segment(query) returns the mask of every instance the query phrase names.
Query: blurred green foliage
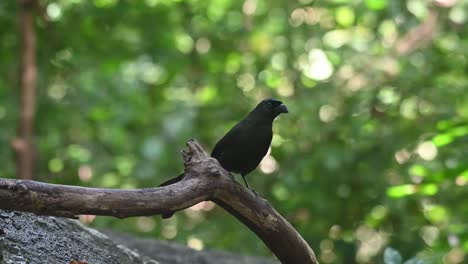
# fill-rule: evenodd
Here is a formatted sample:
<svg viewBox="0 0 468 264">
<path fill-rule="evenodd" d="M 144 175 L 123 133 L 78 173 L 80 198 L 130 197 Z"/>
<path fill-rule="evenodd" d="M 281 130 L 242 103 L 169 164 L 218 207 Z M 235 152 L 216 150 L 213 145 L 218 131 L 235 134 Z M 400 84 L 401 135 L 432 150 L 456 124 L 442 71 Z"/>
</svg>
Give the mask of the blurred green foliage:
<svg viewBox="0 0 468 264">
<path fill-rule="evenodd" d="M 467 263 L 468 253 L 468 0 L 406 1 L 374 0 L 300 0 L 296 1 L 262 0 L 144 0 L 42 0 L 43 14 L 36 19 L 38 42 L 38 105 L 35 125 L 38 159 L 36 179 L 41 181 L 97 187 L 130 188 L 151 187 L 181 172 L 183 168 L 178 152 L 190 137 L 198 138 L 209 151 L 218 139 L 262 98 L 272 96 L 279 98 L 289 106 L 290 113 L 277 119 L 271 154 L 249 178 L 252 186 L 288 218 L 316 251 L 322 263 L 401 263 L 404 258 L 410 263 Z M 110 227 L 144 236 L 178 241 L 196 248 L 219 248 L 250 254 L 270 254 L 259 239 L 227 213 L 207 202 L 180 213 L 163 222 L 159 217 L 143 217 L 121 220 L 98 216 L 91 224 L 96 227 Z M 17 36 L 17 1 L 0 1 L 0 177 L 15 177 L 14 154 L 10 146 L 18 119 L 19 42 Z"/>
</svg>

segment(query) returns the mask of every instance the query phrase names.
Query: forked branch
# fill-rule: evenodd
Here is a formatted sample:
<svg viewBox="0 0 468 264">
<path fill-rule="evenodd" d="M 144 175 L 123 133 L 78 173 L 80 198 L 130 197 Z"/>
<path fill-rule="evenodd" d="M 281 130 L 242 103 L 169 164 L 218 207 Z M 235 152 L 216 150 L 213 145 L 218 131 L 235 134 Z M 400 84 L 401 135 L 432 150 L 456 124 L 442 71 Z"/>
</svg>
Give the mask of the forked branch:
<svg viewBox="0 0 468 264">
<path fill-rule="evenodd" d="M 292 225 L 273 209 L 267 201 L 256 195 L 233 180 L 231 175 L 222 168 L 216 160 L 208 156 L 199 143 L 191 139 L 187 144 L 188 150 L 183 152 L 185 168 L 185 176 L 181 181 L 164 187 L 129 190 L 91 188 L 50 184 L 25 180 L 0 179 L 0 209 L 23 211 L 44 215 L 71 217 L 82 214 L 90 214 L 112 216 L 123 218 L 133 216 L 153 215 L 176 211 L 192 206 L 202 201 L 211 200 L 221 206 L 251 229 L 272 251 L 282 263 L 318 263 L 313 251 Z"/>
</svg>

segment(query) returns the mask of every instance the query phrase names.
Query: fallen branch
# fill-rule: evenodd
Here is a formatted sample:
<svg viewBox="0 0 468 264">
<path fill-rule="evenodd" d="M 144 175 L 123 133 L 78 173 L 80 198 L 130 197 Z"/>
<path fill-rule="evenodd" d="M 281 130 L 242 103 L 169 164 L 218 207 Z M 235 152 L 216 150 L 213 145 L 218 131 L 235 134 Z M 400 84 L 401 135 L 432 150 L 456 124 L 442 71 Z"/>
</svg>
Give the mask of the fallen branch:
<svg viewBox="0 0 468 264">
<path fill-rule="evenodd" d="M 133 216 L 153 215 L 176 211 L 189 207 L 206 200 L 212 200 L 237 218 L 257 234 L 279 259 L 283 263 L 318 263 L 312 249 L 287 220 L 274 210 L 267 201 L 254 194 L 232 179 L 231 175 L 223 169 L 215 159 L 209 157 L 199 144 L 195 140 L 191 140 L 187 143 L 189 151 L 183 151 L 183 155 L 185 167 L 185 176 L 181 181 L 165 187 L 128 190 L 89 188 L 51 184 L 25 180 L 0 179 L 0 209 L 32 212 L 37 214 L 70 217 L 82 214 L 90 214 L 112 216 L 123 218 Z"/>
</svg>

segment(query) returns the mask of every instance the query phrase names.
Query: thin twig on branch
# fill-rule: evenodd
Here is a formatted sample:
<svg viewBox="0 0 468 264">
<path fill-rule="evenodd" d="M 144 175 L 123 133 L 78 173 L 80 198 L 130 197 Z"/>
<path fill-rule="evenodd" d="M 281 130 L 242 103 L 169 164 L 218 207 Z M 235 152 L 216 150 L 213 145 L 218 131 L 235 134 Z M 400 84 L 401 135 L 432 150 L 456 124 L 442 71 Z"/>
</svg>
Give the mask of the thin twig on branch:
<svg viewBox="0 0 468 264">
<path fill-rule="evenodd" d="M 216 160 L 208 156 L 196 140 L 190 140 L 187 144 L 189 150 L 183 152 L 185 168 L 185 176 L 181 181 L 165 187 L 128 190 L 91 188 L 50 184 L 25 180 L 0 179 L 0 209 L 32 212 L 37 214 L 70 217 L 82 214 L 90 214 L 112 216 L 123 218 L 133 216 L 153 215 L 176 211 L 192 206 L 202 201 L 211 200 L 221 206 L 256 233 L 272 251 L 282 263 L 318 263 L 313 251 L 307 243 L 286 219 L 281 216 L 267 201 L 256 195 L 233 180 L 231 175 L 222 168 Z"/>
</svg>

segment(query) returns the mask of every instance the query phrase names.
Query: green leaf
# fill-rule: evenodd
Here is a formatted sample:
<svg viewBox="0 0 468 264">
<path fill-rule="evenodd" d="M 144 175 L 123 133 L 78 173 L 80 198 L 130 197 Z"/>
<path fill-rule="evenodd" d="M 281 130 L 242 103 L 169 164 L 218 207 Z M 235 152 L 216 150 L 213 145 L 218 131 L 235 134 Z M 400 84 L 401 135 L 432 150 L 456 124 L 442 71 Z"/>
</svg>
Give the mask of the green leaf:
<svg viewBox="0 0 468 264">
<path fill-rule="evenodd" d="M 453 137 L 448 133 L 443 133 L 445 134 L 440 134 L 436 136 L 432 139 L 432 142 L 438 147 L 444 146 L 449 144 L 453 141 Z"/>
<path fill-rule="evenodd" d="M 425 208 L 424 209 L 424 216 L 431 222 L 435 224 L 441 223 L 447 221 L 449 217 L 449 213 L 445 207 L 437 205 L 432 205 Z"/>
<path fill-rule="evenodd" d="M 365 3 L 367 7 L 371 10 L 382 10 L 386 8 L 388 4 L 387 0 L 365 0 Z"/>
<path fill-rule="evenodd" d="M 432 183 L 430 184 L 425 184 L 421 186 L 419 192 L 422 194 L 430 196 L 434 195 L 438 192 L 438 188 L 436 184 L 432 184 Z"/>
<path fill-rule="evenodd" d="M 424 177 L 425 175 L 426 177 L 428 173 L 426 168 L 424 166 L 420 165 L 414 165 L 410 167 L 409 172 L 410 175 L 419 176 Z"/>
<path fill-rule="evenodd" d="M 73 145 L 69 145 L 67 149 L 67 153 L 70 158 L 76 160 L 80 162 L 87 162 L 90 160 L 91 156 L 91 152 L 87 149 L 81 146 L 76 144 L 71 144 Z"/>
<path fill-rule="evenodd" d="M 340 26 L 348 27 L 352 25 L 354 23 L 355 19 L 355 15 L 353 9 L 347 6 L 343 6 L 336 9 L 336 11 L 335 18 L 338 24 L 342 25 Z"/>
<path fill-rule="evenodd" d="M 461 127 L 457 127 L 450 130 L 451 135 L 452 135 L 456 137 L 461 137 L 467 135 L 468 135 L 468 126 L 459 126 Z"/>
<path fill-rule="evenodd" d="M 208 103 L 215 99 L 217 95 L 217 91 L 216 87 L 212 86 L 206 86 L 204 87 L 198 91 L 197 96 L 199 101 L 204 104 Z"/>
<path fill-rule="evenodd" d="M 403 184 L 405 185 L 394 186 L 387 189 L 387 195 L 392 198 L 401 198 L 410 195 L 414 194 L 416 191 L 416 189 L 414 185 L 410 184 Z"/>
<path fill-rule="evenodd" d="M 281 201 L 283 201 L 287 200 L 290 195 L 290 193 L 289 191 L 284 185 L 280 184 L 275 184 L 273 187 L 272 192 L 275 197 L 276 198 Z"/>
<path fill-rule="evenodd" d="M 64 169 L 64 165 L 62 160 L 58 158 L 54 158 L 50 160 L 48 164 L 49 170 L 54 173 L 56 173 L 60 172 Z"/>
</svg>

